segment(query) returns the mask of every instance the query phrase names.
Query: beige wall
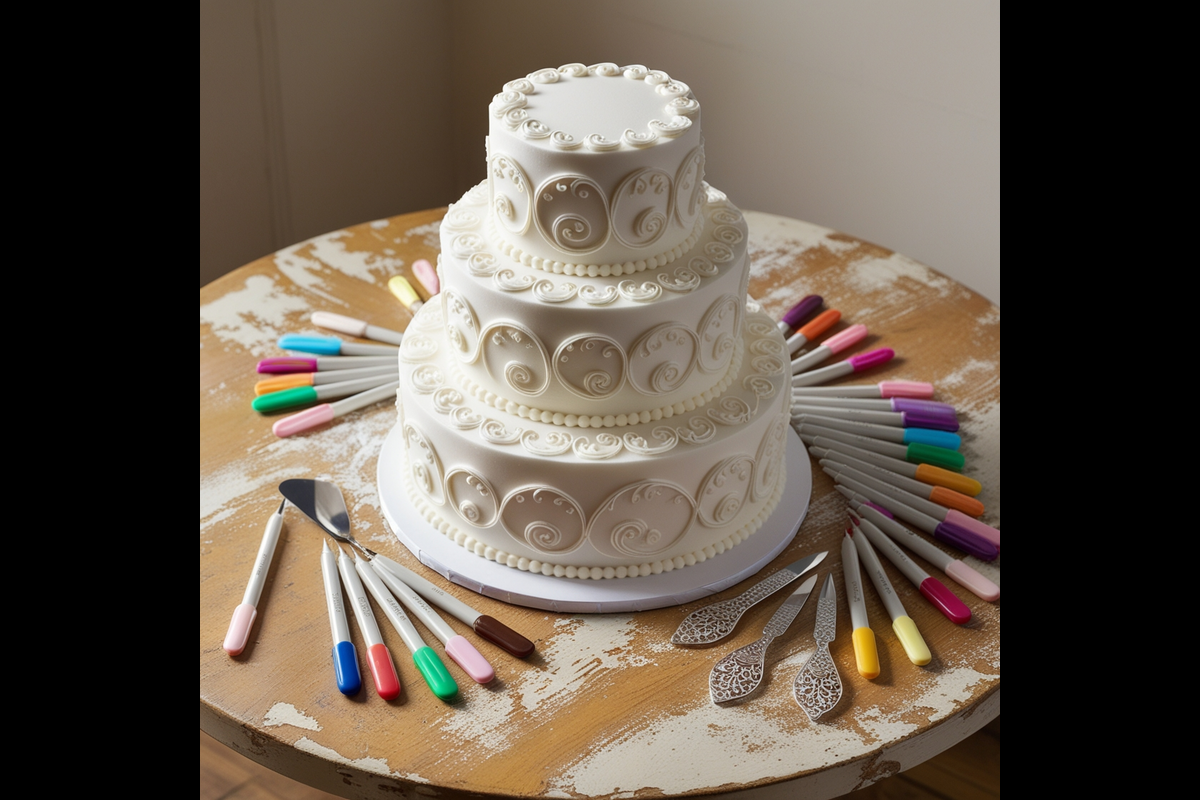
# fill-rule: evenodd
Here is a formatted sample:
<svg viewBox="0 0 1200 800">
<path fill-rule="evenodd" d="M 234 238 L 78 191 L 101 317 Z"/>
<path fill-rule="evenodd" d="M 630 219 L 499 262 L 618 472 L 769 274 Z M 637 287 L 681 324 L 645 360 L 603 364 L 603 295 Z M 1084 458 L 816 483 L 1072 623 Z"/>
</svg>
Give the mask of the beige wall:
<svg viewBox="0 0 1200 800">
<path fill-rule="evenodd" d="M 282 246 L 341 226 L 451 202 L 482 177 L 486 105 L 501 83 L 535 69 L 574 61 L 636 63 L 666 71 L 692 86 L 703 107 L 708 180 L 741 207 L 813 221 L 897 249 L 1000 302 L 999 116 L 999 4 L 953 0 L 609 0 L 605 3 L 357 0 L 339 3 L 295 0 L 201 0 L 201 282 Z"/>
</svg>

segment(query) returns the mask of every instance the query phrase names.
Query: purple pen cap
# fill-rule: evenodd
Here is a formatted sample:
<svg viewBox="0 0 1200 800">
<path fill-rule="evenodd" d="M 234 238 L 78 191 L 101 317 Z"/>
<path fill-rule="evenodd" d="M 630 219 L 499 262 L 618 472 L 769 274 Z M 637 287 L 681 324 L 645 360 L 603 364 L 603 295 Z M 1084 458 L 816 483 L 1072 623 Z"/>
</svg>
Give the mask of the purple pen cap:
<svg viewBox="0 0 1200 800">
<path fill-rule="evenodd" d="M 929 410 L 952 415 L 956 415 L 956 409 L 950 404 L 924 399 L 897 397 L 891 397 L 889 401 L 893 411 Z"/>
<path fill-rule="evenodd" d="M 904 428 L 912 427 L 952 432 L 958 431 L 960 427 L 956 416 L 953 412 L 948 413 L 935 409 L 916 408 L 904 410 L 899 409 Z"/>
<path fill-rule="evenodd" d="M 935 538 L 963 552 L 986 561 L 995 560 L 999 555 L 998 548 L 978 534 L 952 522 L 943 521 L 937 525 L 933 534 Z"/>
<path fill-rule="evenodd" d="M 799 327 L 804 320 L 823 304 L 823 297 L 816 295 L 808 295 L 800 300 L 797 304 L 784 314 L 781 321 L 793 330 Z"/>
</svg>

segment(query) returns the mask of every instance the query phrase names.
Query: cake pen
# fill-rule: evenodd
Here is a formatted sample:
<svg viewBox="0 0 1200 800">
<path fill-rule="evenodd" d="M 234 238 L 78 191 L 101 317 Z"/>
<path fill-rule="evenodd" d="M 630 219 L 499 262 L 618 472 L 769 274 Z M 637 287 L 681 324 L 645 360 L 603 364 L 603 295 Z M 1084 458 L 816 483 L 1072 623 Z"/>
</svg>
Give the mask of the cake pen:
<svg viewBox="0 0 1200 800">
<path fill-rule="evenodd" d="M 802 435 L 805 429 L 817 435 L 857 444 L 862 447 L 909 460 L 934 464 L 948 469 L 961 470 L 965 463 L 965 458 L 957 452 L 961 444 L 961 437 L 951 432 L 919 428 L 900 428 L 804 413 L 793 418 L 793 424 L 799 421 Z M 880 449 L 875 442 L 897 445 L 904 450 Z M 915 453 L 919 450 L 924 453 L 924 448 L 933 448 L 925 458 L 914 458 Z"/>
<path fill-rule="evenodd" d="M 917 409 L 901 412 L 879 411 L 871 411 L 856 409 L 841 409 L 806 405 L 793 400 L 791 411 L 793 419 L 803 414 L 814 414 L 836 418 L 907 428 L 921 428 L 954 432 L 960 428 L 956 415 L 931 410 Z"/>
<path fill-rule="evenodd" d="M 424 287 L 431 298 L 439 293 L 440 289 L 440 283 L 436 270 L 428 260 L 424 259 L 419 259 L 412 263 L 412 270 L 416 278 Z"/>
<path fill-rule="evenodd" d="M 821 313 L 815 318 L 798 329 L 786 339 L 790 355 L 794 355 L 804 346 L 827 331 L 841 319 L 841 311 L 831 309 Z"/>
<path fill-rule="evenodd" d="M 326 540 L 322 539 L 323 549 L 321 557 L 322 573 L 333 642 L 332 654 L 336 680 L 339 691 L 348 696 L 356 695 L 361 690 L 361 677 L 359 672 L 355 648 L 350 639 L 348 622 L 346 618 L 336 560 Z"/>
<path fill-rule="evenodd" d="M 316 326 L 354 336 L 397 345 L 402 344 L 403 336 L 401 332 L 379 327 L 361 320 L 330 312 L 316 311 L 311 316 L 311 320 Z"/>
<path fill-rule="evenodd" d="M 840 464 L 833 464 L 834 469 L 875 489 L 886 496 L 891 497 L 908 506 L 944 522 L 950 522 L 1000 548 L 1000 531 L 955 509 L 945 507 L 881 480 L 856 468 Z M 885 507 L 892 508 L 885 503 Z"/>
<path fill-rule="evenodd" d="M 415 315 L 423 305 L 423 302 L 411 285 L 403 276 L 397 275 L 388 280 L 388 286 L 389 289 L 405 306 L 410 312 Z"/>
<path fill-rule="evenodd" d="M 845 532 L 851 537 L 859 555 L 861 563 L 893 621 L 892 627 L 911 662 L 920 666 L 930 663 L 932 656 L 914 621 L 908 616 L 902 602 L 897 595 L 878 558 L 866 537 L 862 535 L 856 535 L 850 528 Z"/>
<path fill-rule="evenodd" d="M 820 295 L 811 294 L 804 297 L 785 313 L 777 325 L 785 337 L 789 336 L 804 320 L 823 304 L 823 299 Z"/>
<path fill-rule="evenodd" d="M 322 372 L 284 373 L 260 380 L 255 385 L 255 394 L 259 395 L 304 386 L 315 386 L 377 375 L 398 375 L 398 367 L 394 359 L 388 359 L 394 362 L 390 365 Z"/>
<path fill-rule="evenodd" d="M 934 545 L 905 527 L 863 496 L 842 485 L 837 490 L 847 497 L 852 508 L 863 518 L 871 521 L 886 534 L 944 572 L 947 576 L 982 599 L 992 603 L 1000 598 L 1000 588 L 992 581 L 961 560 L 953 558 Z"/>
<path fill-rule="evenodd" d="M 866 370 L 889 362 L 894 356 L 894 351 L 890 348 L 882 348 L 853 356 L 843 361 L 828 367 L 808 371 L 798 375 L 793 375 L 791 381 L 793 387 L 798 386 L 818 385 L 835 379 Z"/>
<path fill-rule="evenodd" d="M 868 331 L 865 325 L 856 324 L 830 337 L 824 342 L 807 353 L 791 361 L 791 373 L 795 375 L 806 371 L 836 354 L 859 342 L 867 336 Z"/>
<path fill-rule="evenodd" d="M 974 498 L 983 490 L 980 482 L 963 474 L 926 463 L 914 463 L 823 436 L 811 437 L 811 441 L 805 440 L 802 434 L 802 440 L 809 444 L 810 454 L 818 458 L 825 457 L 825 453 L 837 453 L 853 457 L 859 460 L 932 486 L 941 486 Z"/>
<path fill-rule="evenodd" d="M 933 605 L 948 619 L 958 625 L 965 624 L 971 620 L 972 612 L 956 595 L 937 579 L 928 574 L 907 555 L 896 543 L 871 521 L 860 516 L 853 510 L 848 510 L 849 515 L 858 532 L 864 534 L 877 552 L 881 551 L 891 562 L 920 592 Z"/>
<path fill-rule="evenodd" d="M 459 688 L 435 652 L 426 645 L 399 603 L 367 561 L 358 559 L 357 554 L 353 554 L 355 570 L 412 654 L 413 660 L 433 694 L 443 700 L 452 699 L 457 693 Z"/>
<path fill-rule="evenodd" d="M 332 399 L 350 396 L 386 384 L 398 384 L 397 373 L 390 373 L 382 375 L 313 386 L 302 386 L 259 395 L 252 402 L 252 409 L 262 414 L 293 409 Z"/>
<path fill-rule="evenodd" d="M 310 429 L 331 421 L 337 417 L 394 396 L 399 385 L 399 380 L 391 382 L 335 402 L 322 404 L 283 418 L 274 423 L 272 430 L 278 437 L 287 437 Z"/>
<path fill-rule="evenodd" d="M 335 356 L 311 358 L 291 356 L 262 359 L 257 363 L 257 372 L 267 374 L 282 374 L 346 370 L 377 366 L 397 366 L 397 358 L 393 351 L 393 355 L 383 356 Z"/>
<path fill-rule="evenodd" d="M 373 563 L 391 572 L 428 601 L 470 626 L 480 636 L 519 658 L 525 658 L 534 651 L 534 644 L 528 639 L 492 617 L 481 613 L 429 581 L 386 556 L 376 554 Z"/>
<path fill-rule="evenodd" d="M 278 340 L 278 346 L 283 349 L 328 356 L 395 356 L 397 351 L 394 345 L 362 344 L 344 341 L 335 337 L 318 336 L 294 334 L 286 334 Z"/>
<path fill-rule="evenodd" d="M 824 467 L 825 471 L 839 484 L 851 489 L 929 534 L 939 541 L 985 561 L 995 560 L 999 555 L 998 545 L 962 524 L 957 520 L 980 524 L 967 516 L 908 495 L 908 502 L 897 498 L 906 494 L 900 490 L 880 484 L 867 476 L 855 476 L 848 468 L 834 467 Z M 955 516 L 955 520 L 936 516 L 940 512 Z M 879 490 L 876 485 L 883 486 L 887 491 Z"/>
<path fill-rule="evenodd" d="M 918 412 L 923 411 L 955 417 L 956 411 L 953 405 L 932 400 L 908 398 L 875 399 L 828 397 L 816 397 L 803 393 L 802 388 L 792 392 L 792 401 L 810 407 L 817 407 L 837 409 L 894 412 Z"/>
<path fill-rule="evenodd" d="M 934 606 L 948 619 L 955 624 L 962 625 L 970 621 L 972 612 L 956 595 L 937 579 L 928 574 L 900 549 L 898 545 L 881 530 L 871 522 L 862 518 L 851 509 L 849 514 L 858 531 L 866 536 L 877 552 L 882 552 L 891 562 L 919 591 Z"/>
<path fill-rule="evenodd" d="M 975 498 L 945 487 L 932 485 L 907 477 L 880 466 L 844 453 L 826 451 L 824 454 L 812 453 L 823 465 L 827 462 L 853 468 L 865 474 L 946 508 L 957 510 L 968 516 L 978 518 L 984 513 L 985 508 L 982 502 Z"/>
<path fill-rule="evenodd" d="M 843 539 L 841 552 L 845 587 L 852 621 L 852 641 L 858 670 L 865 678 L 873 679 L 879 675 L 880 667 L 874 634 L 870 627 L 863 592 L 857 550 L 850 536 L 847 532 Z"/>
<path fill-rule="evenodd" d="M 442 643 L 447 654 L 456 663 L 476 682 L 482 684 L 490 683 L 495 677 L 494 670 L 487 661 L 466 638 L 458 634 L 412 589 L 386 568 L 372 561 L 370 566 L 376 574 L 408 610 L 417 615 L 425 625 Z"/>
<path fill-rule="evenodd" d="M 283 510 L 286 504 L 286 499 L 268 520 L 241 603 L 235 609 L 222 648 L 232 656 L 240 655 L 247 643 L 251 627 L 257 615 L 256 607 L 260 598 L 281 531 Z"/>
<path fill-rule="evenodd" d="M 344 586 L 350 598 L 352 608 L 367 647 L 367 660 L 378 694 L 386 700 L 399 698 L 402 690 L 392 656 L 383 641 L 365 590 L 350 560 L 338 546 L 337 566 Z"/>
<path fill-rule="evenodd" d="M 794 388 L 792 392 L 793 396 L 797 395 L 862 398 L 877 398 L 908 397 L 916 399 L 932 399 L 935 389 L 930 383 L 906 381 L 883 381 L 872 385 L 854 385 L 831 387 L 816 387 Z"/>
</svg>

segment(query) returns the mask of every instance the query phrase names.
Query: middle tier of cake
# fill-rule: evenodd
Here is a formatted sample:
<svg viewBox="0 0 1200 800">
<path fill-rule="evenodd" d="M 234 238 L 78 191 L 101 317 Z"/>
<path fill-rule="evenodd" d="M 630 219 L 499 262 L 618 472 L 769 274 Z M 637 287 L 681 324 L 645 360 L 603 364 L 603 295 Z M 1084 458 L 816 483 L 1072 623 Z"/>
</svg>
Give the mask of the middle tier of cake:
<svg viewBox="0 0 1200 800">
<path fill-rule="evenodd" d="M 536 269 L 512 260 L 494 229 L 486 184 L 479 184 L 450 208 L 442 223 L 439 269 L 445 338 L 467 394 L 524 419 L 574 427 L 611 427 L 658 419 L 665 414 L 684 412 L 723 394 L 736 375 L 749 275 L 746 223 L 741 213 L 718 191 L 706 185 L 698 238 L 664 255 L 652 258 L 633 274 L 614 274 L 611 267 L 557 265 Z M 416 339 L 410 350 L 425 340 Z"/>
</svg>

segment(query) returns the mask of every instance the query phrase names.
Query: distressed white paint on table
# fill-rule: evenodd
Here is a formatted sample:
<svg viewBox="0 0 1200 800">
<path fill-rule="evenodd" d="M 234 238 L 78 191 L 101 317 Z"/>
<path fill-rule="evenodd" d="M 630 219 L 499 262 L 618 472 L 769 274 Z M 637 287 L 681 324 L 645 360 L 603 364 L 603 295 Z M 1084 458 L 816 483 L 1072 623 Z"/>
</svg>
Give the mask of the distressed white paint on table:
<svg viewBox="0 0 1200 800">
<path fill-rule="evenodd" d="M 845 597 L 839 598 L 839 635 L 832 648 L 847 690 L 841 705 L 819 724 L 810 723 L 791 698 L 791 679 L 812 650 L 813 602 L 769 652 L 766 684 L 749 702 L 718 708 L 708 700 L 707 674 L 715 659 L 757 638 L 782 594 L 751 610 L 731 638 L 709 650 L 675 649 L 667 640 L 685 614 L 710 601 L 641 613 L 570 617 L 514 607 L 450 586 L 417 563 L 386 528 L 374 479 L 378 451 L 396 416 L 387 402 L 339 419 L 323 430 L 284 440 L 272 436 L 269 422 L 249 409 L 257 359 L 279 354 L 274 342 L 284 333 L 313 331 L 307 317 L 314 309 L 339 312 L 400 330 L 409 317 L 385 288 L 386 279 L 437 253 L 440 209 L 369 223 L 315 238 L 248 265 L 201 289 L 200 728 L 258 762 L 321 789 L 351 797 L 437 796 L 634 797 L 730 792 L 765 798 L 803 790 L 813 800 L 848 792 L 920 763 L 978 730 L 999 713 L 1000 607 L 956 590 L 975 613 L 970 625 L 957 628 L 935 612 L 889 564 L 892 580 L 935 654 L 928 668 L 911 666 L 896 643 L 883 607 L 868 589 L 870 617 L 881 649 L 882 675 L 868 682 L 855 672 Z M 857 351 L 891 345 L 899 358 L 868 377 L 928 380 L 961 411 L 967 472 L 984 483 L 985 522 L 1000 526 L 999 309 L 963 287 L 902 255 L 807 223 L 750 212 L 752 293 L 777 317 L 804 293 L 819 293 L 851 323 L 865 322 L 873 334 Z M 220 646 L 232 610 L 239 601 L 267 518 L 278 504 L 277 484 L 291 477 L 320 477 L 342 486 L 359 540 L 438 581 L 463 599 L 535 640 L 538 650 L 528 661 L 515 660 L 451 620 L 494 664 L 498 677 L 491 687 L 476 686 L 450 664 L 460 688 L 460 702 L 443 705 L 424 688 L 397 634 L 383 627 L 404 684 L 404 698 L 389 705 L 368 688 L 351 700 L 335 691 L 319 563 L 321 533 L 296 510 L 290 510 L 248 649 L 234 660 Z M 845 506 L 827 478 L 814 468 L 813 501 L 799 536 L 763 575 L 814 549 L 831 551 L 820 573 L 832 570 L 841 586 L 839 549 Z M 999 584 L 999 565 L 969 561 Z M 753 579 L 711 598 L 729 598 L 743 591 Z"/>
</svg>

